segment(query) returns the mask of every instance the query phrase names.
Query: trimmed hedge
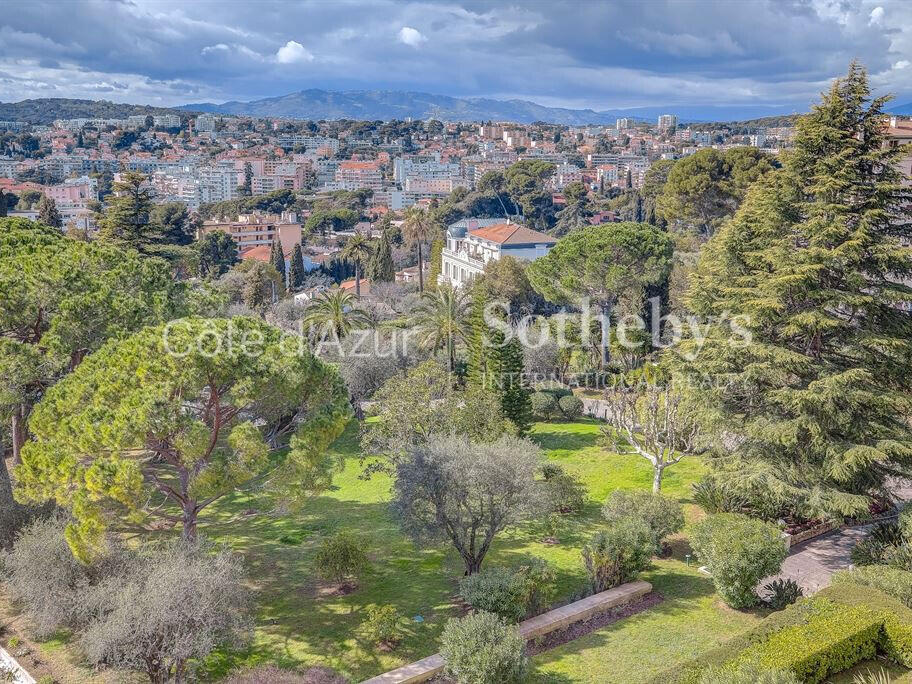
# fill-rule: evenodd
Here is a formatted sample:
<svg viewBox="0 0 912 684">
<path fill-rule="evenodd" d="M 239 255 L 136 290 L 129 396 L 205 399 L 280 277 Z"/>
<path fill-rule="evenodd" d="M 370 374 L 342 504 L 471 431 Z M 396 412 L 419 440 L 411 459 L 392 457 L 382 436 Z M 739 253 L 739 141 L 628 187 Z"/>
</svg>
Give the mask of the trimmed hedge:
<svg viewBox="0 0 912 684">
<path fill-rule="evenodd" d="M 814 609 L 805 624 L 783 629 L 771 635 L 767 640 L 746 649 L 734 661 L 735 666 L 750 661 L 766 669 L 783 669 L 792 671 L 804 682 L 815 684 L 860 662 L 873 658 L 877 653 L 881 638 L 884 619 L 882 614 L 862 606 L 849 607 L 837 604 L 826 599 L 818 599 L 813 602 Z"/>
<path fill-rule="evenodd" d="M 806 682 L 817 682 L 879 654 L 903 666 L 912 668 L 912 611 L 896 599 L 870 587 L 862 586 L 843 579 L 837 584 L 769 616 L 754 628 L 705 653 L 700 657 L 666 671 L 651 680 L 652 684 L 697 684 L 706 669 L 722 667 L 733 670 L 745 662 L 753 662 L 764 668 L 789 669 Z"/>
</svg>

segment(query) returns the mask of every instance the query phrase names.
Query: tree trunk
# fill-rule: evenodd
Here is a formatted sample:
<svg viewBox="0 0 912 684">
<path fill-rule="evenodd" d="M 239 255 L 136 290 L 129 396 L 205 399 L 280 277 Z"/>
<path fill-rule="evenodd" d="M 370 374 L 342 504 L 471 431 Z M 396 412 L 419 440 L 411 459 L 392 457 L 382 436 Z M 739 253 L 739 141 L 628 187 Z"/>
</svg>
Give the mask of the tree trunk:
<svg viewBox="0 0 912 684">
<path fill-rule="evenodd" d="M 356 260 L 355 263 L 355 278 L 356 282 L 355 284 L 356 298 L 360 299 L 361 294 L 360 287 L 360 262 Z"/>
<path fill-rule="evenodd" d="M 194 501 L 190 501 L 183 506 L 182 525 L 182 540 L 189 542 L 197 542 L 197 520 L 198 512 Z"/>
<path fill-rule="evenodd" d="M 418 259 L 419 292 L 424 292 L 423 260 L 422 245 L 420 239 L 417 243 Z"/>
<path fill-rule="evenodd" d="M 653 493 L 660 493 L 663 474 L 664 466 L 654 465 L 653 489 Z"/>
<path fill-rule="evenodd" d="M 12 441 L 12 446 L 13 464 L 18 465 L 21 461 L 21 448 L 25 443 L 27 436 L 27 419 L 30 412 L 26 404 L 21 403 L 14 408 L 12 415 L 11 435 Z"/>
</svg>

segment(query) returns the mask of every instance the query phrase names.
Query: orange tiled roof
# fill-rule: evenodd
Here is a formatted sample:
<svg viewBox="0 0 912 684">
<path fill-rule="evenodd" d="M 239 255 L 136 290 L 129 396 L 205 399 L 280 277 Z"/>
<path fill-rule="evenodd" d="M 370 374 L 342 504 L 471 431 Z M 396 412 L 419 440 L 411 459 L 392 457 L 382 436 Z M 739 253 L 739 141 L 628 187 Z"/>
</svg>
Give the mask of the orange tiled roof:
<svg viewBox="0 0 912 684">
<path fill-rule="evenodd" d="M 499 244 L 513 245 L 520 244 L 551 244 L 556 243 L 556 239 L 548 235 L 519 224 L 505 223 L 493 225 L 470 231 L 470 235 Z"/>
</svg>

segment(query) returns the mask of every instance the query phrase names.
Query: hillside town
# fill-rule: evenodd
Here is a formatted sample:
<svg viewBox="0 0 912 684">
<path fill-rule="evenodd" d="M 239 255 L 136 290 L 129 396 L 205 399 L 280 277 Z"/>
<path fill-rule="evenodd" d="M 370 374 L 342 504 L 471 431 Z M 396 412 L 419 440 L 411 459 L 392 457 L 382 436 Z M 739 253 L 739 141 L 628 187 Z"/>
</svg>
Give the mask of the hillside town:
<svg viewBox="0 0 912 684">
<path fill-rule="evenodd" d="M 35 684 L 910 684 L 912 675 L 912 104 L 903 104 L 912 68 L 900 55 L 912 30 L 895 1 L 752 5 L 747 18 L 726 2 L 474 5 L 470 3 L 251 3 L 73 2 L 62 8 L 36 0 L 0 16 L 0 90 L 19 99 L 0 103 L 0 225 L 0 682 Z M 758 34 L 788 50 L 756 46 Z"/>
</svg>

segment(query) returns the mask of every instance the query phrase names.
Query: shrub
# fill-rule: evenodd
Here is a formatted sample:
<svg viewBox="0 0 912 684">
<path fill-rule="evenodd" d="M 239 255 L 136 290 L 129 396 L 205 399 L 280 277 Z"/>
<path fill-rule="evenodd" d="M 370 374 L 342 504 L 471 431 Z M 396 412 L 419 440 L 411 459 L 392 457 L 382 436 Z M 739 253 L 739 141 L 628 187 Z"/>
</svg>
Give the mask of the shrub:
<svg viewBox="0 0 912 684">
<path fill-rule="evenodd" d="M 509 622 L 517 622 L 530 615 L 538 612 L 546 606 L 551 596 L 554 573 L 545 562 L 537 558 L 533 558 L 515 568 L 493 567 L 463 578 L 460 582 L 460 591 L 465 601 L 477 610 L 496 614 Z"/>
<path fill-rule="evenodd" d="M 888 561 L 887 555 L 891 555 L 891 550 L 903 544 L 904 540 L 901 525 L 894 521 L 884 521 L 876 524 L 865 538 L 856 543 L 851 552 L 851 559 L 854 565 L 862 566 L 883 564 Z"/>
<path fill-rule="evenodd" d="M 8 639 L 7 646 L 11 649 L 15 649 L 19 646 L 21 642 L 20 638 L 16 636 L 13 636 Z"/>
<path fill-rule="evenodd" d="M 691 537 L 691 544 L 711 573 L 716 589 L 725 602 L 733 608 L 747 608 L 756 604 L 758 599 L 754 588 L 762 578 L 778 572 L 787 553 L 779 530 L 774 525 L 739 514 L 723 513 L 710 516 L 695 525 Z"/>
<path fill-rule="evenodd" d="M 569 420 L 575 419 L 581 416 L 583 412 L 583 401 L 577 396 L 571 394 L 561 397 L 558 401 L 558 406 L 564 417 Z"/>
<path fill-rule="evenodd" d="M 912 608 L 912 572 L 887 566 L 877 565 L 857 567 L 851 571 L 840 571 L 834 574 L 832 579 L 834 584 L 850 582 L 864 586 L 871 587 L 897 599 L 907 606 Z"/>
<path fill-rule="evenodd" d="M 400 616 L 393 605 L 369 605 L 366 610 L 367 615 L 364 626 L 369 638 L 375 643 L 393 644 L 398 640 Z"/>
<path fill-rule="evenodd" d="M 358 578 L 369 565 L 367 557 L 362 548 L 363 544 L 346 532 L 341 532 L 325 539 L 315 554 L 315 562 L 318 575 L 325 580 L 332 581 L 341 586 L 348 578 Z"/>
<path fill-rule="evenodd" d="M 531 397 L 531 405 L 533 413 L 536 417 L 547 420 L 553 416 L 558 406 L 558 401 L 551 393 L 543 392 L 534 392 Z"/>
<path fill-rule="evenodd" d="M 701 507 L 708 514 L 740 512 L 745 506 L 747 502 L 745 497 L 718 483 L 712 479 L 707 477 L 692 485 L 693 492 L 692 497 L 695 503 Z"/>
<path fill-rule="evenodd" d="M 796 602 L 803 595 L 803 591 L 794 579 L 783 579 L 779 578 L 763 586 L 763 592 L 765 596 L 764 602 L 773 610 L 780 610 Z"/>
<path fill-rule="evenodd" d="M 460 684 L 510 684 L 524 681 L 528 666 L 524 641 L 515 628 L 508 625 L 499 616 L 485 612 L 479 612 L 460 619 L 451 619 L 442 631 L 440 651 L 446 662 L 445 672 Z"/>
<path fill-rule="evenodd" d="M 650 491 L 629 491 L 615 490 L 608 498 L 602 509 L 603 515 L 610 524 L 624 517 L 631 516 L 641 519 L 647 524 L 653 534 L 656 552 L 660 551 L 662 539 L 683 529 L 684 525 L 683 510 L 677 501 Z"/>
<path fill-rule="evenodd" d="M 897 546 L 887 546 L 884 552 L 884 561 L 891 567 L 902 570 L 908 571 L 912 571 L 912 543 L 904 542 Z"/>
<path fill-rule="evenodd" d="M 562 513 L 578 513 L 582 511 L 586 500 L 586 489 L 579 479 L 568 473 L 559 464 L 547 463 L 541 467 L 546 499 L 546 511 Z"/>
<path fill-rule="evenodd" d="M 753 663 L 744 663 L 738 667 L 719 667 L 715 666 L 707 668 L 700 677 L 699 684 L 801 684 L 800 680 L 789 670 L 775 669 L 764 669 Z"/>
<path fill-rule="evenodd" d="M 606 529 L 596 534 L 593 538 L 582 550 L 583 561 L 588 575 L 591 593 L 597 593 L 618 586 L 635 578 L 637 574 L 648 567 L 655 548 L 654 534 L 645 522 L 631 515 L 617 520 L 608 525 Z"/>
<path fill-rule="evenodd" d="M 32 623 L 39 638 L 47 637 L 58 629 L 74 627 L 82 621 L 81 590 L 90 583 L 89 568 L 75 559 L 65 538 L 66 521 L 58 518 L 36 520 L 22 529 L 10 551 L 3 556 L 4 573 L 6 577 L 5 586 L 10 596 L 22 609 Z"/>
<path fill-rule="evenodd" d="M 869 669 L 862 673 L 857 673 L 852 680 L 853 684 L 891 684 L 892 678 L 890 674 L 882 667 L 878 670 L 873 670 Z"/>
<path fill-rule="evenodd" d="M 873 658 L 877 652 L 885 619 L 878 612 L 862 606 L 842 606 L 826 599 L 816 599 L 805 624 L 784 628 L 772 634 L 764 641 L 748 648 L 738 656 L 736 663 L 753 662 L 764 668 L 789 669 L 804 682 L 811 684 L 825 680 L 829 676 L 847 669 L 860 662 Z"/>
<path fill-rule="evenodd" d="M 37 680 L 37 684 L 55 684 L 56 681 L 53 676 L 49 675 L 43 675 Z"/>
</svg>

